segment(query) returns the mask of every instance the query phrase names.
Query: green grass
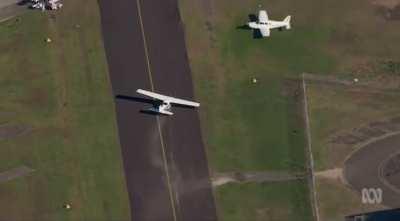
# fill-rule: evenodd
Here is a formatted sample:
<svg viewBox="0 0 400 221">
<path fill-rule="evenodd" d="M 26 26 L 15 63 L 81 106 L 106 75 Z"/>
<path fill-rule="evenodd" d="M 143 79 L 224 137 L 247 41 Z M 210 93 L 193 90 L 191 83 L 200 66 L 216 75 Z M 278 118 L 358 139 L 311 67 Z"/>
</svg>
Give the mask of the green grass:
<svg viewBox="0 0 400 221">
<path fill-rule="evenodd" d="M 393 44 L 400 35 L 395 22 L 385 22 L 382 16 L 376 14 L 376 7 L 369 1 L 355 0 L 338 2 L 333 0 L 323 1 L 313 0 L 297 1 L 293 0 L 247 1 L 230 1 L 226 0 L 212 1 L 208 4 L 204 1 L 180 0 L 181 12 L 185 26 L 186 38 L 194 81 L 196 98 L 203 104 L 200 110 L 203 133 L 207 147 L 210 169 L 215 172 L 234 171 L 272 170 L 299 171 L 305 168 L 304 134 L 298 97 L 287 95 L 286 79 L 298 79 L 301 73 L 308 72 L 325 75 L 333 73 L 350 73 L 366 62 L 374 62 L 389 58 L 396 62 L 400 57 L 400 45 Z M 292 15 L 292 31 L 272 31 L 270 39 L 253 39 L 251 31 L 236 28 L 248 22 L 248 14 L 258 12 L 258 4 L 265 6 L 271 19 L 282 19 L 288 14 Z M 237 207 L 228 200 L 223 200 L 235 191 L 250 201 L 257 197 L 244 189 L 235 188 L 232 193 L 218 190 L 217 205 L 221 208 L 220 217 L 227 220 L 248 220 L 246 216 L 254 215 L 257 211 L 242 207 Z M 323 132 L 328 128 L 327 123 L 344 114 L 328 115 L 314 112 L 313 116 L 327 117 L 318 128 Z M 292 208 L 296 201 L 287 201 L 274 209 Z M 287 188 L 285 197 L 294 199 L 297 192 Z M 249 189 L 262 195 L 262 187 L 253 184 Z M 253 76 L 259 80 L 257 84 L 250 83 Z M 269 187 L 280 193 L 279 185 Z M 293 214 L 303 215 L 302 211 L 294 209 Z M 323 94 L 323 88 L 313 92 Z M 294 220 L 285 218 L 283 213 L 280 220 Z M 304 198 L 308 197 L 308 191 L 304 191 Z M 335 104 L 327 99 L 327 103 Z"/>
<path fill-rule="evenodd" d="M 208 125 L 207 129 L 208 143 L 210 159 L 214 169 L 219 171 L 240 170 L 286 169 L 289 167 L 288 160 L 296 158 L 301 162 L 296 162 L 302 165 L 302 136 L 294 135 L 292 133 L 295 118 L 294 114 L 287 111 L 291 107 L 296 107 L 293 102 L 280 95 L 280 88 L 270 82 L 262 77 L 258 78 L 259 83 L 255 84 L 251 83 L 249 75 L 247 78 L 230 80 L 226 87 L 224 98 L 210 97 L 206 103 L 207 107 L 215 105 L 219 111 L 207 120 Z M 297 125 L 297 130 L 302 130 L 301 125 Z M 223 104 L 218 103 L 219 99 L 224 100 Z M 296 140 L 291 143 L 292 139 Z M 245 75 L 245 73 L 238 73 Z"/>
<path fill-rule="evenodd" d="M 252 39 L 252 31 L 246 30 L 242 30 L 231 27 L 225 31 L 226 27 L 222 28 L 221 33 L 217 33 L 222 37 L 218 45 L 221 49 L 221 56 L 222 62 L 233 61 L 238 61 L 239 65 L 248 66 L 252 65 L 257 70 L 266 71 L 265 75 L 278 75 L 282 76 L 293 75 L 297 75 L 303 72 L 323 72 L 332 70 L 335 61 L 321 48 L 321 44 L 327 41 L 330 33 L 330 29 L 317 27 L 297 27 L 295 31 L 283 31 L 273 30 L 271 36 L 268 40 L 262 39 Z M 233 24 L 229 25 L 240 24 L 247 19 L 243 16 L 233 19 Z"/>
<path fill-rule="evenodd" d="M 304 194 L 307 190 L 307 185 L 302 182 L 293 181 L 293 182 L 270 184 L 231 184 L 218 188 L 216 195 L 217 199 L 220 203 L 219 209 L 221 214 L 225 214 L 221 217 L 221 221 L 240 221 L 283 220 L 289 220 L 308 221 L 311 217 L 308 198 Z"/>
<path fill-rule="evenodd" d="M 247 21 L 247 12 L 251 13 L 255 0 L 241 4 L 221 1 L 216 4 L 212 19 L 195 9 L 202 7 L 185 1 L 181 2 L 191 65 L 194 79 L 196 96 L 202 102 L 201 117 L 203 130 L 206 140 L 208 156 L 211 170 L 216 172 L 235 171 L 256 171 L 269 170 L 300 171 L 304 170 L 305 164 L 304 136 L 299 97 L 293 97 L 291 91 L 299 89 L 299 82 L 292 82 L 288 85 L 288 79 L 296 79 L 302 71 L 314 72 L 320 70 L 326 71 L 332 69 L 335 62 L 333 58 L 318 46 L 328 39 L 329 30 L 318 31 L 317 27 L 305 27 L 298 31 L 279 32 L 274 30 L 271 38 L 265 41 L 252 39 L 252 32 L 235 28 Z M 270 217 L 264 217 L 258 220 L 291 220 L 301 218 L 305 220 L 312 219 L 309 204 L 309 195 L 306 185 L 295 183 L 289 184 L 249 184 L 242 188 L 229 186 L 217 187 L 217 205 L 221 220 L 257 220 L 257 210 L 269 208 Z M 210 19 L 213 31 L 208 32 L 205 22 Z M 253 77 L 259 79 L 257 84 L 250 83 Z M 279 197 L 269 196 L 275 194 L 282 193 Z M 245 203 L 237 204 L 238 200 Z"/>
<path fill-rule="evenodd" d="M 28 176 L 0 184 L 0 220 L 130 220 L 129 205 L 123 172 L 121 155 L 116 130 L 114 109 L 100 29 L 97 1 L 69 1 L 62 10 L 54 13 L 55 18 L 51 19 L 49 13 L 42 13 L 38 11 L 31 11 L 20 17 L 18 22 L 14 19 L 0 25 L 0 74 L 0 122 L 4 123 L 28 125 L 34 129 L 29 133 L 12 139 L 0 140 L 0 167 L 2 171 L 24 164 L 36 170 Z M 69 212 L 61 207 L 67 202 L 73 206 Z M 52 39 L 51 43 L 44 43 L 47 37 Z M 82 28 L 75 28 L 78 23 Z"/>
<path fill-rule="evenodd" d="M 274 32 L 274 37 L 266 41 L 253 39 L 250 31 L 237 29 L 236 26 L 247 20 L 246 16 L 235 16 L 226 24 L 222 20 L 232 14 L 240 15 L 240 9 L 236 11 L 217 11 L 217 22 L 213 23 L 213 33 L 208 48 L 203 46 L 200 49 L 198 45 L 207 43 L 198 43 L 198 28 L 202 26 L 198 20 L 197 24 L 187 23 L 191 27 L 186 26 L 196 89 L 196 94 L 203 104 L 202 117 L 203 126 L 207 140 L 211 168 L 220 171 L 278 169 L 287 170 L 293 169 L 290 165 L 304 165 L 303 137 L 296 106 L 299 101 L 283 94 L 285 77 L 296 77 L 300 70 L 328 69 L 332 66 L 333 61 L 319 49 L 316 44 L 312 47 L 307 47 L 312 43 L 324 41 L 328 34 L 316 30 L 293 32 Z M 255 84 L 250 83 L 253 77 L 257 78 L 259 83 Z M 206 31 L 201 36 L 205 39 L 209 38 Z M 295 130 L 300 131 L 297 135 L 291 132 Z M 316 67 L 315 57 L 319 62 Z M 252 3 L 245 6 L 250 8 Z M 197 50 L 203 50 L 203 54 Z"/>
</svg>

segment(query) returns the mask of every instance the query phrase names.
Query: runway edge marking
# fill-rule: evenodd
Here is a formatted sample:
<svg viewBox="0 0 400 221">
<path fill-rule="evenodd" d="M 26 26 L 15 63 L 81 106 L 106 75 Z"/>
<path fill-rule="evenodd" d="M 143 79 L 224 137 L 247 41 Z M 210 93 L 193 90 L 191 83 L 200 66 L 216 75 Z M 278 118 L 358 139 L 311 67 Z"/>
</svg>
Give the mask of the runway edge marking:
<svg viewBox="0 0 400 221">
<path fill-rule="evenodd" d="M 304 104 L 303 103 L 304 109 L 304 114 L 306 130 L 306 134 L 308 158 L 310 173 L 309 179 L 311 179 L 311 182 L 309 182 L 311 194 L 311 202 L 314 216 L 316 221 L 320 221 L 319 211 L 318 204 L 318 200 L 317 193 L 315 188 L 316 184 L 314 172 L 314 160 L 312 150 L 310 126 L 309 116 L 308 103 L 306 89 L 305 76 L 304 78 L 305 73 L 303 73 L 302 76 L 303 98 Z"/>
<path fill-rule="evenodd" d="M 162 150 L 163 159 L 165 172 L 166 172 L 168 186 L 169 194 L 170 199 L 172 208 L 173 216 L 174 220 L 177 221 L 176 211 L 174 197 L 173 197 L 171 181 L 168 168 L 168 164 L 166 154 L 165 146 L 159 118 L 160 117 L 156 116 L 158 129 Z M 149 78 L 150 82 L 151 89 L 154 93 L 155 90 L 152 75 L 149 56 L 147 43 L 144 28 L 141 9 L 141 5 L 140 0 L 136 0 L 136 2 L 138 10 L 139 22 L 141 27 L 145 53 L 146 60 Z"/>
</svg>

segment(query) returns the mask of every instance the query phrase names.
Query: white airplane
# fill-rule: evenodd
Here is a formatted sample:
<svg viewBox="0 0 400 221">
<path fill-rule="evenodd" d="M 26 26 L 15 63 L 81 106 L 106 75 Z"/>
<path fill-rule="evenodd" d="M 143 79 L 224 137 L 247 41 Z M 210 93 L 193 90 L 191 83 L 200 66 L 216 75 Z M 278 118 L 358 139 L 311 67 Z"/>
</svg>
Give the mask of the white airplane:
<svg viewBox="0 0 400 221">
<path fill-rule="evenodd" d="M 60 8 L 64 5 L 61 3 L 59 3 L 59 0 L 48 0 L 49 7 L 53 10 L 61 9 Z"/>
<path fill-rule="evenodd" d="M 32 5 L 30 6 L 34 9 L 42 9 L 40 10 L 45 11 L 46 7 L 45 3 L 37 1 L 34 0 Z"/>
<path fill-rule="evenodd" d="M 63 5 L 63 4 L 58 2 L 61 0 L 31 0 L 32 5 L 31 6 L 32 8 L 36 9 L 40 9 L 45 12 L 46 8 L 53 10 L 57 10 L 60 9 Z"/>
<path fill-rule="evenodd" d="M 248 24 L 249 28 L 261 30 L 260 31 L 263 37 L 269 37 L 270 35 L 270 31 L 271 29 L 285 27 L 286 29 L 290 29 L 291 28 L 290 19 L 291 21 L 291 16 L 287 16 L 283 21 L 277 21 L 269 20 L 268 17 L 267 12 L 264 10 L 260 10 L 259 13 L 257 22 L 249 22 Z"/>
<path fill-rule="evenodd" d="M 163 95 L 148 91 L 140 89 L 139 90 L 138 88 L 137 93 L 150 97 L 162 102 L 155 107 L 148 110 L 150 111 L 167 115 L 172 115 L 174 114 L 170 111 L 172 106 L 171 104 L 175 104 L 194 107 L 198 107 L 201 105 L 198 103 L 194 102 Z"/>
</svg>

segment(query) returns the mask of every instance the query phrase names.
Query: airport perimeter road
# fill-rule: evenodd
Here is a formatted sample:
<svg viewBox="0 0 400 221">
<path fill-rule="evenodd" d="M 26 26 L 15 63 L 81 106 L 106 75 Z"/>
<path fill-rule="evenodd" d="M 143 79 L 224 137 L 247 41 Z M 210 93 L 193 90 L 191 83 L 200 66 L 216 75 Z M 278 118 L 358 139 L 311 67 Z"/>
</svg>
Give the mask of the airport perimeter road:
<svg viewBox="0 0 400 221">
<path fill-rule="evenodd" d="M 116 99 L 117 120 L 127 183 L 131 206 L 132 220 L 137 221 L 173 221 L 182 220 L 198 221 L 217 220 L 205 152 L 201 137 L 198 115 L 196 110 L 180 108 L 173 108 L 175 115 L 170 117 L 149 115 L 139 112 L 144 108 L 150 106 L 135 99 Z M 161 1 L 149 0 L 142 1 L 130 0 L 100 1 L 104 40 L 114 95 L 137 97 L 135 90 L 141 88 L 183 98 L 193 99 L 192 81 L 186 52 L 183 32 L 176 0 L 165 0 Z"/>
</svg>

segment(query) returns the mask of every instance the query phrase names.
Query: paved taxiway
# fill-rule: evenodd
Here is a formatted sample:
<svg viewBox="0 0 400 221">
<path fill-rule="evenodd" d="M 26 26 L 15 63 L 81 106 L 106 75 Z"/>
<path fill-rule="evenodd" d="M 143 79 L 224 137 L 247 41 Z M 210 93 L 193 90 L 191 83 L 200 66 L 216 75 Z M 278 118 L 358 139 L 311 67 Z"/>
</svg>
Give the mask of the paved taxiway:
<svg viewBox="0 0 400 221">
<path fill-rule="evenodd" d="M 201 137 L 198 115 L 197 111 L 183 108 L 173 108 L 175 115 L 171 117 L 159 117 L 139 112 L 144 108 L 150 106 L 135 99 L 116 99 L 116 105 L 118 128 L 131 207 L 132 220 L 138 221 L 179 220 L 204 221 L 217 219 L 207 164 L 206 156 Z M 190 73 L 184 40 L 184 36 L 176 0 L 165 0 L 161 1 L 151 0 L 140 1 L 132 0 L 100 1 L 104 41 L 114 95 L 121 95 L 131 97 L 137 97 L 135 90 L 139 88 L 151 90 L 180 98 L 193 99 L 192 81 Z"/>
</svg>

